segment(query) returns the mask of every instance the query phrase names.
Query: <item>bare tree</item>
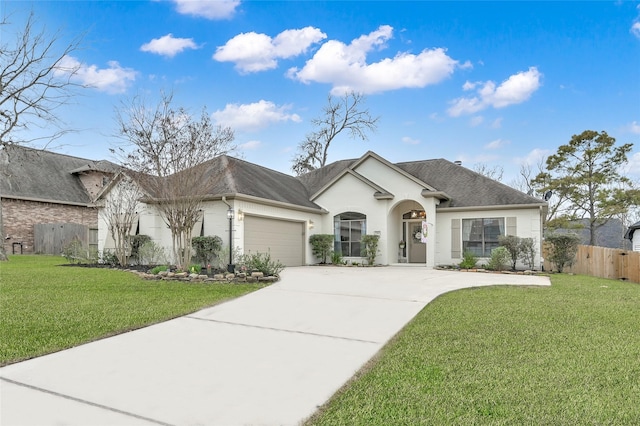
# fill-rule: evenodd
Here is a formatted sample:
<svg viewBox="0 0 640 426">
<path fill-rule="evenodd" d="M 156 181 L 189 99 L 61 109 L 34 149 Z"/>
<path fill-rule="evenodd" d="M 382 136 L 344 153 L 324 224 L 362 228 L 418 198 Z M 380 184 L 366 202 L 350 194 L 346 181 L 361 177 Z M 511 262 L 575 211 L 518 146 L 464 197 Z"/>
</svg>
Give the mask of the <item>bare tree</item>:
<svg viewBox="0 0 640 426">
<path fill-rule="evenodd" d="M 503 178 L 504 170 L 502 166 L 498 165 L 491 167 L 484 163 L 476 163 L 472 170 L 484 176 L 489 178 L 500 182 Z"/>
<path fill-rule="evenodd" d="M 68 103 L 73 93 L 73 87 L 79 87 L 70 80 L 78 69 L 62 67 L 63 61 L 66 56 L 78 49 L 79 39 L 60 48 L 60 34 L 49 35 L 43 30 L 35 29 L 35 14 L 31 13 L 23 27 L 19 31 L 15 31 L 15 38 L 0 41 L 0 150 L 4 151 L 3 156 L 9 155 L 4 148 L 12 143 L 21 144 L 30 142 L 16 137 L 21 132 L 38 126 L 53 132 L 47 139 L 54 140 L 67 133 L 57 112 L 58 108 Z M 7 260 L 4 244 L 0 244 L 0 260 Z M 2 216 L 2 205 L 0 200 L 0 235 L 4 235 Z M 4 18 L 0 23 L 0 27 L 12 25 Z"/>
<path fill-rule="evenodd" d="M 199 118 L 193 117 L 183 108 L 173 108 L 173 95 L 163 93 L 159 102 L 154 107 L 140 97 L 133 98 L 130 102 L 124 103 L 116 111 L 116 118 L 119 128 L 119 135 L 128 145 L 111 150 L 121 158 L 124 167 L 141 172 L 136 178 L 151 196 L 146 201 L 155 205 L 171 231 L 174 260 L 180 268 L 186 268 L 191 261 L 191 234 L 193 228 L 202 215 L 202 205 L 205 198 L 209 195 L 217 177 L 210 174 L 207 162 L 217 156 L 235 151 L 234 136 L 232 129 L 214 125 L 204 108 Z"/>
<path fill-rule="evenodd" d="M 141 190 L 139 185 L 129 176 L 122 172 L 114 178 L 108 201 L 102 204 L 101 214 L 114 241 L 115 245 L 115 254 L 120 264 L 124 266 L 128 264 L 128 258 L 130 254 L 130 236 L 133 230 L 132 229 L 137 217 L 137 212 L 140 206 L 140 200 L 144 194 Z"/>
<path fill-rule="evenodd" d="M 336 101 L 330 94 L 328 98 L 328 102 L 324 109 L 324 115 L 311 121 L 317 130 L 307 135 L 305 140 L 298 145 L 298 152 L 293 159 L 292 171 L 298 175 L 317 169 L 326 165 L 330 145 L 337 135 L 345 130 L 349 132 L 351 138 L 358 138 L 362 140 L 367 140 L 367 132 L 376 130 L 379 117 L 372 117 L 368 109 L 362 109 L 366 99 L 362 94 L 355 92 L 348 92 Z"/>
</svg>

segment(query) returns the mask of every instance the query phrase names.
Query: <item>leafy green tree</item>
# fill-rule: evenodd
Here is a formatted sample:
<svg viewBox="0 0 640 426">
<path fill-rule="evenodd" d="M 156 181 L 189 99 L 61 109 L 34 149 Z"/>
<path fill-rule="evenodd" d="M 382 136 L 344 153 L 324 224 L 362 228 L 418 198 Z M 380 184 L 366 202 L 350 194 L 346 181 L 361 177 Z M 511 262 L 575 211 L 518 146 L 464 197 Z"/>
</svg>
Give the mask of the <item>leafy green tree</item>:
<svg viewBox="0 0 640 426">
<path fill-rule="evenodd" d="M 577 234 L 571 233 L 560 234 L 556 233 L 552 233 L 545 237 L 545 241 L 548 246 L 548 251 L 547 258 L 555 265 L 558 272 L 562 273 L 565 266 L 571 266 L 575 260 L 575 259 L 580 242 L 580 238 Z"/>
<path fill-rule="evenodd" d="M 557 152 L 546 159 L 546 170 L 536 176 L 534 183 L 542 184 L 545 191 L 550 191 L 567 201 L 571 209 L 566 218 L 571 219 L 587 218 L 590 235 L 590 246 L 595 244 L 596 230 L 610 219 L 623 213 L 633 206 L 640 204 L 640 190 L 631 186 L 631 181 L 620 173 L 621 167 L 627 163 L 627 156 L 634 145 L 630 143 L 617 146 L 614 138 L 609 136 L 605 131 L 600 132 L 588 130 L 578 135 L 573 135 L 569 143 L 559 147 Z"/>
<path fill-rule="evenodd" d="M 309 240 L 312 247 L 313 254 L 317 257 L 322 259 L 323 264 L 327 263 L 327 258 L 330 254 L 332 250 L 334 243 L 334 234 L 315 234 L 310 236 Z"/>
<path fill-rule="evenodd" d="M 511 260 L 511 269 L 515 271 L 516 267 L 517 261 L 521 254 L 521 238 L 511 235 L 504 236 L 499 236 L 499 242 L 500 246 L 504 247 L 507 251 Z"/>
<path fill-rule="evenodd" d="M 379 251 L 378 247 L 380 235 L 364 235 L 361 240 L 362 244 L 362 254 L 367 260 L 368 265 L 373 266 L 375 263 L 375 259 Z"/>
</svg>

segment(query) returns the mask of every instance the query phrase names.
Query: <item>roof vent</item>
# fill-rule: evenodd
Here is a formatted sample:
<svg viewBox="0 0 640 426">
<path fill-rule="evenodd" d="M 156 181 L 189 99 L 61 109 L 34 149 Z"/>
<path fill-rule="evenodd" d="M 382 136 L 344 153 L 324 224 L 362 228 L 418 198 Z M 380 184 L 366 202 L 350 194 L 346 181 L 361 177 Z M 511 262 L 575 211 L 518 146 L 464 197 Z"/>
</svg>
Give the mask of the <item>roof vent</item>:
<svg viewBox="0 0 640 426">
<path fill-rule="evenodd" d="M 458 160 L 457 160 L 453 162 L 455 163 L 454 164 L 461 166 L 462 165 L 462 161 Z"/>
</svg>

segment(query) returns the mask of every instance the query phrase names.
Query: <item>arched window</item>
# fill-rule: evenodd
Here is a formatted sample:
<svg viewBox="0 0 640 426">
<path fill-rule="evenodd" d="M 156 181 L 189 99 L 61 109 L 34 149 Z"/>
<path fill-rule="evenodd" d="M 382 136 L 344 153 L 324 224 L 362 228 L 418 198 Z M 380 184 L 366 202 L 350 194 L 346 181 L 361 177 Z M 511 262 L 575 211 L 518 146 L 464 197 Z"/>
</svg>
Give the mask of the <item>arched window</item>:
<svg viewBox="0 0 640 426">
<path fill-rule="evenodd" d="M 346 257 L 361 257 L 361 237 L 366 234 L 366 215 L 355 212 L 344 212 L 334 217 L 334 229 L 335 243 L 334 250 Z"/>
</svg>

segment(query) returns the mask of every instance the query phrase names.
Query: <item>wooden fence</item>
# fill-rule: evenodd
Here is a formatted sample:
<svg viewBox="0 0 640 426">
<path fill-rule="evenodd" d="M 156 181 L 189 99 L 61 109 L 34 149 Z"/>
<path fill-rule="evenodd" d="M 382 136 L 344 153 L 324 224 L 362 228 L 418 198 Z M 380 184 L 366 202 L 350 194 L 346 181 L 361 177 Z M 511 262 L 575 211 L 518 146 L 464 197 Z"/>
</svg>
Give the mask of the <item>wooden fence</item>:
<svg viewBox="0 0 640 426">
<path fill-rule="evenodd" d="M 640 283 L 640 252 L 638 252 L 594 246 L 579 245 L 575 263 L 570 267 L 565 267 L 563 272 L 587 275 L 604 278 L 617 279 Z M 550 271 L 555 269 L 545 254 L 544 269 Z"/>
<path fill-rule="evenodd" d="M 34 224 L 34 253 L 45 254 L 60 255 L 67 244 L 76 239 L 86 245 L 88 242 L 88 227 L 84 225 L 72 223 L 57 223 L 53 224 Z"/>
</svg>

